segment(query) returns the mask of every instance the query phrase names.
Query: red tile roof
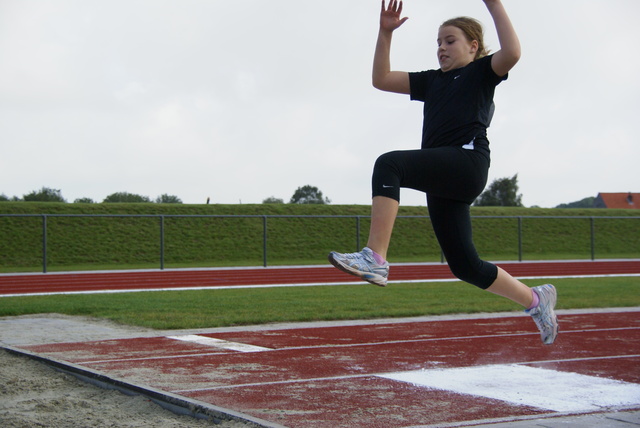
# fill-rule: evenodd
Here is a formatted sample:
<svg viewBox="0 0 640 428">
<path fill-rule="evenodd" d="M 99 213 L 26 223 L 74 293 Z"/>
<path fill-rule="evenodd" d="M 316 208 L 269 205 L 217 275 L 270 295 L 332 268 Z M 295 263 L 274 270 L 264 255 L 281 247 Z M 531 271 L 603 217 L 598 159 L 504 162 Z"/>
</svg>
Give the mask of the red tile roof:
<svg viewBox="0 0 640 428">
<path fill-rule="evenodd" d="M 623 193 L 599 193 L 597 198 L 598 202 L 602 202 L 605 208 L 626 209 L 640 209 L 640 193 L 625 192 Z"/>
</svg>

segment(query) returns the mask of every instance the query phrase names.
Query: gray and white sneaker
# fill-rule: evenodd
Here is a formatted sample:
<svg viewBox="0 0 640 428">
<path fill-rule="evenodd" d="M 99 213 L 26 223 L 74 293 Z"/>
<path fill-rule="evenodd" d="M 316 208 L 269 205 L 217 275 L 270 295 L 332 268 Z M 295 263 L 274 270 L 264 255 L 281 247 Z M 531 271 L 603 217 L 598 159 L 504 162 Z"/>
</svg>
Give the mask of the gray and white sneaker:
<svg viewBox="0 0 640 428">
<path fill-rule="evenodd" d="M 559 327 L 557 317 L 554 310 L 557 299 L 557 293 L 555 287 L 550 284 L 546 284 L 532 289 L 538 296 L 540 301 L 538 306 L 526 311 L 533 319 L 541 333 L 541 338 L 544 344 L 549 345 L 553 343 L 557 336 Z"/>
<path fill-rule="evenodd" d="M 389 269 L 389 265 L 386 261 L 383 265 L 378 264 L 374 259 L 372 250 L 366 247 L 361 252 L 351 253 L 343 253 L 331 252 L 328 257 L 329 262 L 339 269 L 349 274 L 357 276 L 368 282 L 382 287 L 386 286 Z"/>
</svg>

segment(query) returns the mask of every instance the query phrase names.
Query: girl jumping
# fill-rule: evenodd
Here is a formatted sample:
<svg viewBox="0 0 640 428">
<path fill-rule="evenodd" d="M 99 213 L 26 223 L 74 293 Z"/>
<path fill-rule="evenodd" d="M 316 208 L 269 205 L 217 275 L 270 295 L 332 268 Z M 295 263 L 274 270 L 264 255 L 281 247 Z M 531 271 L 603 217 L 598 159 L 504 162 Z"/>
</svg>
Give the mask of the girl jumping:
<svg viewBox="0 0 640 428">
<path fill-rule="evenodd" d="M 493 97 L 496 86 L 508 78 L 508 73 L 519 60 L 521 53 L 520 43 L 501 0 L 483 0 L 495 24 L 501 48 L 492 55 L 485 50 L 482 25 L 472 18 L 462 17 L 446 21 L 439 28 L 437 39 L 437 53 L 440 69 L 412 73 L 390 70 L 390 51 L 393 32 L 409 19 L 402 16 L 403 1 L 391 0 L 388 6 L 382 1 L 379 32 L 374 58 L 372 79 L 374 87 L 380 90 L 409 95 L 411 99 L 425 103 L 421 150 L 387 152 L 377 159 L 373 169 L 371 225 L 367 246 L 359 253 L 329 253 L 329 260 L 335 267 L 379 286 L 386 286 L 389 269 L 387 252 L 400 201 L 400 188 L 405 187 L 425 192 L 433 229 L 451 270 L 455 276 L 482 289 L 507 298 L 523 306 L 538 326 L 544 344 L 553 344 L 558 332 L 558 322 L 554 310 L 557 298 L 555 287 L 549 284 L 530 288 L 493 264 L 480 259 L 472 240 L 470 206 L 483 190 L 487 182 L 490 157 L 487 133 L 494 111 Z"/>
</svg>

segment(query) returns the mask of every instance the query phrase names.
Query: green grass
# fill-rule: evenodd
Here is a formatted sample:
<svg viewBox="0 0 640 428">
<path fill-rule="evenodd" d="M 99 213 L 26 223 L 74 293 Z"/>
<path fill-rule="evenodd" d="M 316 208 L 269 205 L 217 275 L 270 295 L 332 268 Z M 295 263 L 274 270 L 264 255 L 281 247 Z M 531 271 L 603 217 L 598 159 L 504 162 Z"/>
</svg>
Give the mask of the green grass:
<svg viewBox="0 0 640 428">
<path fill-rule="evenodd" d="M 263 216 L 307 216 L 303 218 L 273 217 L 267 220 L 267 263 L 271 265 L 324 264 L 326 255 L 330 250 L 355 251 L 365 244 L 368 235 L 370 206 L 265 204 L 261 205 L 102 204 L 80 204 L 1 202 L 0 214 L 101 215 L 175 216 L 214 215 L 234 216 L 224 218 L 166 217 L 164 221 L 164 254 L 165 268 L 263 265 Z M 509 216 L 536 217 L 522 219 L 523 260 L 560 259 L 587 259 L 591 257 L 591 217 L 599 217 L 594 220 L 596 258 L 640 258 L 640 218 L 635 210 L 504 208 L 473 207 L 474 239 L 481 256 L 489 260 L 517 260 L 519 256 L 518 239 L 518 219 Z M 160 268 L 160 221 L 158 217 L 48 217 L 47 222 L 48 271 L 107 269 Z M 0 272 L 26 272 L 42 270 L 42 216 L 24 218 L 0 216 Z M 415 217 L 428 215 L 427 208 L 401 206 L 389 253 L 391 262 L 440 261 L 441 254 L 428 219 Z M 355 218 L 342 218 L 336 216 L 362 216 L 358 236 Z M 561 219 L 553 216 L 576 216 L 578 219 Z M 331 218 L 312 218 L 308 216 L 335 216 Z"/>
<path fill-rule="evenodd" d="M 56 313 L 94 317 L 112 320 L 118 323 L 160 329 L 185 329 L 304 321 L 369 319 L 464 313 L 492 312 L 522 310 L 516 304 L 461 282 L 444 282 L 440 283 L 395 284 L 385 288 L 363 285 L 210 290 L 125 293 L 88 295 L 64 295 L 0 298 L 0 316 L 13 316 L 44 313 Z M 551 281 L 556 285 L 559 295 L 558 309 L 618 307 L 640 306 L 640 277 L 557 279 Z M 527 285 L 540 285 L 543 280 L 526 280 Z"/>
</svg>

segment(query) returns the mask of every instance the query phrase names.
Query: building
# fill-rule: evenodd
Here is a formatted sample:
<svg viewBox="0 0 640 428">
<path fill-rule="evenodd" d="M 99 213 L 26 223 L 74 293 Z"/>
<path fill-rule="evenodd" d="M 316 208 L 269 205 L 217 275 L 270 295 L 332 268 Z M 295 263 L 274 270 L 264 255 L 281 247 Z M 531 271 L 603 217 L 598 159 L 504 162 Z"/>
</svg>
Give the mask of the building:
<svg viewBox="0 0 640 428">
<path fill-rule="evenodd" d="M 625 192 L 627 193 L 599 193 L 594 202 L 594 207 L 597 208 L 624 209 L 640 209 L 640 193 Z"/>
</svg>

